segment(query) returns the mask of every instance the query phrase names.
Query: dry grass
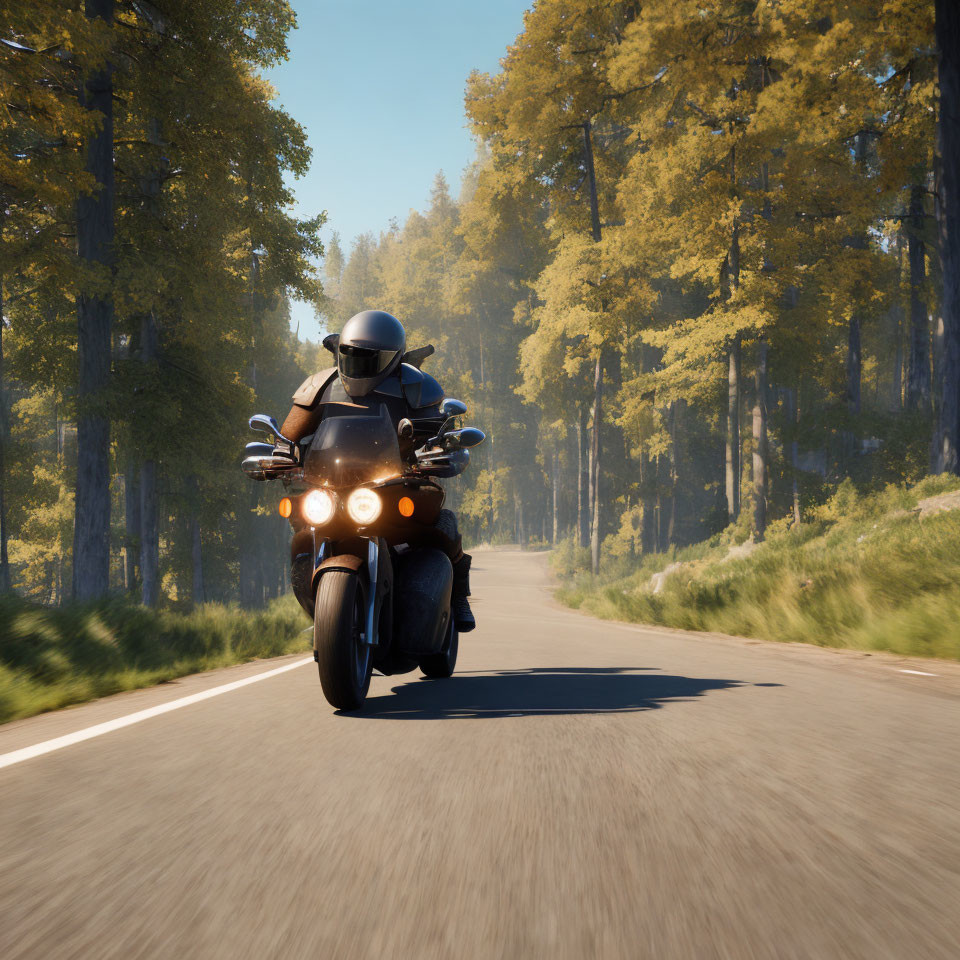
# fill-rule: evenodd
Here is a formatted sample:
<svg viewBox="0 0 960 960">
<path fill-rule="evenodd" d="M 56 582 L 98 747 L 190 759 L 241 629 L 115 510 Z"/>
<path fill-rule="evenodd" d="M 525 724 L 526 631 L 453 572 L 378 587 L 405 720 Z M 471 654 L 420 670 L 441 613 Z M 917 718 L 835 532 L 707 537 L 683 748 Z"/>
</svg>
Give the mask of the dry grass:
<svg viewBox="0 0 960 960">
<path fill-rule="evenodd" d="M 564 602 L 602 617 L 775 640 L 893 652 L 906 655 L 960 659 L 960 509 L 920 517 L 914 508 L 920 499 L 958 487 L 956 478 L 930 478 L 911 489 L 891 486 L 879 493 L 861 497 L 848 482 L 801 527 L 789 527 L 786 521 L 772 525 L 766 541 L 745 558 L 725 560 L 732 537 L 731 531 L 677 554 L 652 556 L 633 570 L 597 580 L 563 567 L 563 555 L 557 563 L 566 580 L 558 595 Z M 677 559 L 686 561 L 656 595 L 648 587 L 651 573 Z"/>
</svg>

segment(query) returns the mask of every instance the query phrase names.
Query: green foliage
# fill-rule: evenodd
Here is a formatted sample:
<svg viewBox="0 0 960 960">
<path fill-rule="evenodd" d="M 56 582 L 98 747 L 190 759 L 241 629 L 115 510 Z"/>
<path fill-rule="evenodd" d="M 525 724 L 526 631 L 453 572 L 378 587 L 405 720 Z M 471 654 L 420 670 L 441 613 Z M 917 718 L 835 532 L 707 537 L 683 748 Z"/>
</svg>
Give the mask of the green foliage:
<svg viewBox="0 0 960 960">
<path fill-rule="evenodd" d="M 603 494 L 597 521 L 611 561 L 651 547 L 693 542 L 726 522 L 721 458 L 726 424 L 728 352 L 741 343 L 743 366 L 736 405 L 746 467 L 737 479 L 745 498 L 733 538 L 741 542 L 752 533 L 750 410 L 759 345 L 769 348 L 769 453 L 760 466 L 769 479 L 767 514 L 814 507 L 846 475 L 860 484 L 916 481 L 928 471 L 932 408 L 905 411 L 908 282 L 903 221 L 911 185 L 932 186 L 935 101 L 931 6 L 894 2 L 880 18 L 871 4 L 845 4 L 813 18 L 808 0 L 701 3 L 689 0 L 643 3 L 542 0 L 528 15 L 497 76 L 473 74 L 467 88 L 467 114 L 493 160 L 488 179 L 496 198 L 525 197 L 544 211 L 541 267 L 528 281 L 531 294 L 515 308 L 515 318 L 528 330 L 519 350 L 520 393 L 546 422 L 582 423 L 601 435 Z M 574 459 L 567 448 L 561 529 L 574 526 Z M 653 531 L 617 526 L 628 503 Z M 604 373 L 602 405 L 597 409 L 591 382 L 598 365 Z M 852 329 L 863 339 L 863 355 L 850 360 Z M 930 329 L 917 330 L 932 364 Z M 597 218 L 592 218 L 591 172 L 595 173 Z M 936 288 L 923 284 L 921 300 L 936 300 Z M 931 252 L 937 240 L 925 227 L 921 237 Z M 936 273 L 936 256 L 927 256 L 927 275 Z"/>
<path fill-rule="evenodd" d="M 186 614 L 152 611 L 124 599 L 114 598 L 92 606 L 68 606 L 55 610 L 8 597 L 0 600 L 0 700 L 0 723 L 122 691 L 155 684 L 191 673 L 307 649 L 310 641 L 304 634 L 302 613 L 291 597 L 282 598 L 256 614 L 217 604 L 205 604 Z"/>
<path fill-rule="evenodd" d="M 0 19 L 0 226 L 0 486 L 7 511 L 0 525 L 9 543 L 12 584 L 23 596 L 58 604 L 71 583 L 72 504 L 77 447 L 77 295 L 80 290 L 106 295 L 114 308 L 110 387 L 91 402 L 110 421 L 112 518 L 111 587 L 135 594 L 142 537 L 135 519 L 141 464 L 156 464 L 162 602 L 183 604 L 194 576 L 193 530 L 199 527 L 205 597 L 256 603 L 277 593 L 282 575 L 287 526 L 271 513 L 274 504 L 245 480 L 238 469 L 247 417 L 258 409 L 281 415 L 295 387 L 314 367 L 316 350 L 300 345 L 290 331 L 287 298 L 293 294 L 318 306 L 323 295 L 317 268 L 323 215 L 301 220 L 292 215 L 292 181 L 308 170 L 310 153 L 304 128 L 274 103 L 275 93 L 259 72 L 287 56 L 287 34 L 296 21 L 288 0 L 176 0 L 157 6 L 117 0 L 112 25 L 50 0 L 5 4 Z M 108 61 L 112 64 L 115 181 L 113 270 L 92 272 L 76 256 L 76 203 L 94 185 L 84 170 L 84 145 L 97 123 L 76 97 L 80 80 Z"/>
</svg>

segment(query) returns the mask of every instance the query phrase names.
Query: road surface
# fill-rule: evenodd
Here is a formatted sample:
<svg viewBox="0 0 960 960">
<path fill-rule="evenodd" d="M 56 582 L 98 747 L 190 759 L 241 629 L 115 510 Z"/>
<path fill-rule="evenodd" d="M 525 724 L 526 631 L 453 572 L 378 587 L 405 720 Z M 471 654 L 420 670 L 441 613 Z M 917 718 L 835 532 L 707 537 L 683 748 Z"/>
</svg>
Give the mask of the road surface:
<svg viewBox="0 0 960 960">
<path fill-rule="evenodd" d="M 338 716 L 325 705 L 312 663 L 0 770 L 0 955 L 6 960 L 76 958 L 316 958 L 320 960 L 426 958 L 848 958 L 913 960 L 960 957 L 960 672 L 955 667 L 693 635 L 596 621 L 559 607 L 550 599 L 542 555 L 487 551 L 474 560 L 478 632 L 462 639 L 460 670 L 451 681 L 375 677 L 364 713 Z M 1 755 L 302 659 L 239 666 L 0 728 Z"/>
</svg>

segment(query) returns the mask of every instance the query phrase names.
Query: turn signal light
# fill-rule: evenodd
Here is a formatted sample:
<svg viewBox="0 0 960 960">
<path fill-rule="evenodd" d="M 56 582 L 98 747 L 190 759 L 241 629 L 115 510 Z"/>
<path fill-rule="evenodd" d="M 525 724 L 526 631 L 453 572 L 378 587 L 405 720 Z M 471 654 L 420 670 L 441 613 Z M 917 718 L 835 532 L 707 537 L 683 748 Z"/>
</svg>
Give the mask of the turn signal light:
<svg viewBox="0 0 960 960">
<path fill-rule="evenodd" d="M 414 503 L 410 497 L 404 496 L 398 501 L 398 510 L 403 517 L 409 517 L 413 515 L 414 511 Z"/>
<path fill-rule="evenodd" d="M 290 517 L 292 513 L 292 502 L 290 498 L 284 497 L 279 501 L 278 509 L 280 516 L 286 519 Z"/>
</svg>

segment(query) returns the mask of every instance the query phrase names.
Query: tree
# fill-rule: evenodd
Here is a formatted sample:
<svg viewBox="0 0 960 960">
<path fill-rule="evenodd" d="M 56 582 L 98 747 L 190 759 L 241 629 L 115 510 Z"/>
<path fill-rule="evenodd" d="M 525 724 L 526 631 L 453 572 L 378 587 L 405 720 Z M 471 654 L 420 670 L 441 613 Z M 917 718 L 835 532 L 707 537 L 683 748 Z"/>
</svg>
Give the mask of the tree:
<svg viewBox="0 0 960 960">
<path fill-rule="evenodd" d="M 110 63 L 102 63 L 85 77 L 80 97 L 86 109 L 98 115 L 98 129 L 88 137 L 86 170 L 96 185 L 93 191 L 80 195 L 77 206 L 77 251 L 88 270 L 78 298 L 77 465 L 73 577 L 73 593 L 78 600 L 102 596 L 108 591 L 110 550 L 109 419 L 104 408 L 110 377 L 113 310 L 110 270 L 113 263 L 114 218 L 113 86 Z M 87 17 L 111 26 L 114 15 L 114 0 L 86 0 Z"/>
<path fill-rule="evenodd" d="M 960 473 L 960 328 L 960 9 L 948 0 L 936 0 L 936 37 L 939 54 L 939 126 L 941 159 L 938 213 L 940 253 L 943 279 L 942 311 L 944 332 L 942 393 L 939 435 L 938 467 L 942 471 Z"/>
<path fill-rule="evenodd" d="M 273 93 L 256 72 L 286 55 L 286 34 L 295 22 L 286 0 L 248 0 L 235 4 L 173 0 L 162 7 L 123 1 L 74 11 L 31 0 L 0 16 L 0 83 L 6 115 L 0 129 L 0 170 L 4 364 L 1 400 L 15 413 L 3 446 L 18 498 L 33 508 L 10 524 L 12 572 L 19 589 L 58 600 L 57 577 L 70 574 L 70 539 L 76 540 L 75 576 L 90 596 L 135 580 L 134 547 L 142 554 L 146 600 L 165 602 L 184 596 L 183 564 L 205 575 L 201 592 L 227 600 L 235 589 L 240 517 L 227 519 L 237 497 L 251 490 L 213 438 L 233 435 L 255 405 L 284 403 L 306 363 L 288 331 L 287 291 L 318 304 L 320 288 L 314 263 L 323 251 L 317 236 L 322 217 L 299 221 L 288 213 L 292 195 L 284 176 L 301 176 L 310 160 L 304 131 L 272 103 Z M 176 515 L 180 481 L 164 464 L 182 464 L 184 438 L 195 436 L 190 462 L 195 475 L 191 525 L 185 527 Z M 60 534 L 64 507 L 72 504 L 74 455 L 80 468 L 76 529 Z M 253 361 L 264 387 L 259 401 L 241 377 Z M 89 444 L 89 424 L 109 430 L 110 444 Z M 111 498 L 127 523 L 114 523 L 114 541 L 108 539 Z M 275 540 L 279 523 L 263 520 L 261 534 Z M 125 482 L 111 484 L 110 465 L 122 464 Z M 99 380 L 90 387 L 91 356 L 100 358 Z M 124 551 L 126 566 L 114 565 L 111 549 Z M 258 260 L 256 284 L 242 266 Z M 270 571 L 261 598 L 280 582 Z M 96 179 L 89 144 L 100 150 Z M 103 186 L 114 176 L 113 203 Z M 186 529 L 192 549 L 178 550 Z M 69 422 L 79 420 L 77 448 Z M 79 213 L 79 252 L 72 243 Z M 92 333 L 98 349 L 84 351 Z M 80 507 L 94 497 L 96 512 Z M 109 581 L 107 569 L 124 571 Z"/>
</svg>

